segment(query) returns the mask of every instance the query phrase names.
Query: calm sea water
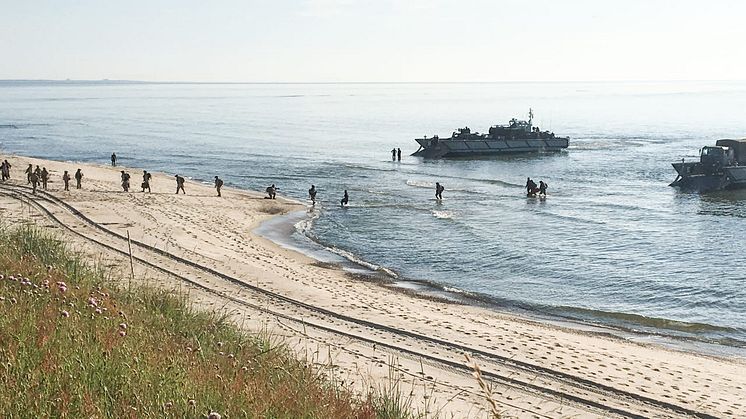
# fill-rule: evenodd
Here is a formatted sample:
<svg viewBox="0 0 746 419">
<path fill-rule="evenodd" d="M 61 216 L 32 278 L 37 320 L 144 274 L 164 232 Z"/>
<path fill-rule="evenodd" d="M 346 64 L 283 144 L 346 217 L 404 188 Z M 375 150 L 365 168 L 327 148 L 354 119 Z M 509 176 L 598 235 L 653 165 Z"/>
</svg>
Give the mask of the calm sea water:
<svg viewBox="0 0 746 419">
<path fill-rule="evenodd" d="M 667 186 L 676 176 L 669 162 L 696 158 L 699 148 L 721 138 L 746 137 L 746 82 L 624 83 L 373 84 L 248 84 L 226 85 L 180 84 L 26 83 L 4 82 L 0 84 L 0 147 L 4 151 L 46 158 L 105 163 L 115 150 L 122 164 L 209 180 L 217 173 L 231 186 L 261 190 L 274 182 L 284 195 L 305 200 L 311 183 L 319 189 L 320 204 L 298 228 L 305 239 L 407 281 L 422 281 L 471 296 L 484 303 L 698 341 L 708 341 L 733 348 L 746 347 L 746 276 L 742 262 L 746 253 L 746 191 L 700 195 L 680 192 Z M 418 148 L 412 138 L 436 134 L 444 136 L 464 124 L 479 132 L 513 117 L 524 117 L 533 107 L 539 127 L 572 137 L 567 152 L 486 159 L 429 161 L 408 156 Z M 526 198 L 522 190 L 527 176 L 549 183 L 549 196 L 544 202 Z M 433 200 L 436 180 L 445 185 L 444 202 Z M 344 188 L 350 192 L 350 207 L 338 208 Z M 402 162 L 391 162 L 390 149 L 402 148 Z"/>
</svg>

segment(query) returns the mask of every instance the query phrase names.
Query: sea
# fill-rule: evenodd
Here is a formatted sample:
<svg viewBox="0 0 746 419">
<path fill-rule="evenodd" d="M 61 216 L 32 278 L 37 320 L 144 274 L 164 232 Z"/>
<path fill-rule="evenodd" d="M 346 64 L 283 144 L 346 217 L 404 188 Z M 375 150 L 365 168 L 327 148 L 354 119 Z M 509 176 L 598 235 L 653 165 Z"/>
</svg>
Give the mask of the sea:
<svg viewBox="0 0 746 419">
<path fill-rule="evenodd" d="M 676 178 L 671 162 L 697 160 L 699 149 L 721 138 L 746 138 L 746 81 L 637 82 L 225 84 L 173 83 L 4 81 L 0 83 L 0 151 L 58 160 L 106 164 L 114 151 L 123 165 L 185 176 L 207 183 L 218 174 L 228 186 L 260 191 L 275 183 L 279 194 L 308 204 L 307 209 L 275 220 L 259 229 L 275 241 L 349 270 L 386 278 L 393 286 L 498 310 L 505 310 L 633 339 L 724 355 L 746 357 L 746 190 L 703 194 L 683 192 L 667 185 Z M 563 152 L 494 157 L 430 160 L 409 156 L 418 149 L 415 137 L 446 135 L 465 125 L 481 133 L 512 118 L 526 119 L 531 108 L 536 126 L 570 138 L 570 147 Z M 546 200 L 525 197 L 526 177 L 549 183 Z M 307 191 L 313 183 L 318 190 L 318 203 L 311 208 Z M 443 201 L 435 201 L 435 182 L 444 185 Z M 391 148 L 402 148 L 402 161 L 391 161 Z M 349 207 L 340 207 L 343 191 L 349 192 Z"/>
</svg>

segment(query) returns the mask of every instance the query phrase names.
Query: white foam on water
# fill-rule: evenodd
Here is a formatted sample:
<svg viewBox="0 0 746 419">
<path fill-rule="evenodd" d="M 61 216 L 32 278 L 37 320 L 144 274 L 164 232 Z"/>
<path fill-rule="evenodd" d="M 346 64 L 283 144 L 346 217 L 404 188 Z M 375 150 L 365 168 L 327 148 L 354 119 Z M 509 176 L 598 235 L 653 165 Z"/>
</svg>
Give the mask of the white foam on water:
<svg viewBox="0 0 746 419">
<path fill-rule="evenodd" d="M 432 210 L 432 214 L 435 218 L 444 219 L 451 219 L 454 217 L 454 213 L 451 211 Z"/>
</svg>

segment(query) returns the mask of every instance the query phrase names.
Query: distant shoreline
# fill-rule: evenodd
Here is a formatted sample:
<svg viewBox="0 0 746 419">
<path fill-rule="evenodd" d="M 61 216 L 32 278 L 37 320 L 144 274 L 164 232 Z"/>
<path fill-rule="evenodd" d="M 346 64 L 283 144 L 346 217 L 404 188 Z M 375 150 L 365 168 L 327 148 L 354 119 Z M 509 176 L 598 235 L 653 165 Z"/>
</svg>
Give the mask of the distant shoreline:
<svg viewBox="0 0 746 419">
<path fill-rule="evenodd" d="M 523 84 L 578 84 L 582 83 L 593 84 L 666 84 L 689 83 L 737 83 L 746 82 L 746 79 L 720 80 L 691 80 L 687 79 L 677 80 L 521 80 L 489 81 L 164 81 L 142 80 L 110 79 L 87 80 L 83 79 L 0 79 L 0 85 L 33 85 L 88 85 L 92 84 L 109 85 L 455 85 L 504 84 L 508 85 Z"/>
</svg>

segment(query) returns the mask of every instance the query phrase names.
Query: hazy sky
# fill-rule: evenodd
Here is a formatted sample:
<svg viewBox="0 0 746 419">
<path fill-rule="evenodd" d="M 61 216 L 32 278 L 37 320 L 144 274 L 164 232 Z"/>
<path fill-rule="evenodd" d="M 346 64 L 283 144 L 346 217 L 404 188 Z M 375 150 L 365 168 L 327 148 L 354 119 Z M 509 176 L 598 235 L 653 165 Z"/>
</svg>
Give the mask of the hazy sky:
<svg viewBox="0 0 746 419">
<path fill-rule="evenodd" d="M 148 0 L 66 0 L 0 0 L 0 79 L 118 79 L 166 81 L 469 81 L 568 80 L 746 80 L 746 1 L 583 0 L 459 0 L 240 0 Z"/>
</svg>

